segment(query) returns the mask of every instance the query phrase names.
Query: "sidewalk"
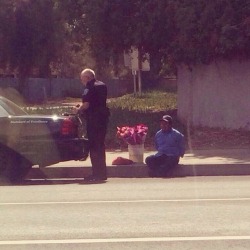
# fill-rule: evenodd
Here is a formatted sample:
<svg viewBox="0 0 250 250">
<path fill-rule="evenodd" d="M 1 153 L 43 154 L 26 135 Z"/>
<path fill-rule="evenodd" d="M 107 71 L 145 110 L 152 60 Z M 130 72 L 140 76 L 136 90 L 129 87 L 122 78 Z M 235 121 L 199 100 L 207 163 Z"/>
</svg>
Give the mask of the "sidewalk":
<svg viewBox="0 0 250 250">
<path fill-rule="evenodd" d="M 179 166 L 171 173 L 171 177 L 200 176 L 221 176 L 244 175 L 250 175 L 250 149 L 221 149 L 213 150 L 203 150 L 187 151 L 184 157 L 180 161 Z M 91 173 L 91 165 L 89 157 L 86 161 L 73 161 L 63 162 L 40 169 L 36 166 L 33 167 L 27 177 L 32 179 L 41 178 L 82 178 Z M 129 158 L 128 152 L 114 151 L 112 152 L 106 152 L 106 161 L 108 169 L 108 177 L 131 178 L 143 178 L 148 177 L 148 170 L 145 163 L 136 163 L 129 165 L 116 166 L 112 165 L 112 162 L 115 158 L 120 157 Z M 156 153 L 153 151 L 146 151 L 144 154 L 144 161 L 147 156 Z"/>
</svg>

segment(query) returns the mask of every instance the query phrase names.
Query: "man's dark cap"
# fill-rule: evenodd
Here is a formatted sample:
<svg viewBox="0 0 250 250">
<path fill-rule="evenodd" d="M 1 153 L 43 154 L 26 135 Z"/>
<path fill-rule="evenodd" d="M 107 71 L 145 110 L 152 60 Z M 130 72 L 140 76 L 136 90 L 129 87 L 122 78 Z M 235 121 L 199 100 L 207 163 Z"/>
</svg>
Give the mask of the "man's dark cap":
<svg viewBox="0 0 250 250">
<path fill-rule="evenodd" d="M 164 115 L 161 119 L 160 121 L 164 121 L 170 123 L 168 124 L 172 124 L 172 117 L 168 115 Z"/>
</svg>

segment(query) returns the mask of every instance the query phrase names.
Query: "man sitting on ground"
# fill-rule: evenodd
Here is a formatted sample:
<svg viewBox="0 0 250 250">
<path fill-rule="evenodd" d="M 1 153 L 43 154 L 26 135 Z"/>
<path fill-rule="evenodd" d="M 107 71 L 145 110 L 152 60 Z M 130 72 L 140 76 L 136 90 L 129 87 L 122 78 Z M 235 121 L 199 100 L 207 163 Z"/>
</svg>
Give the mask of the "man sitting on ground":
<svg viewBox="0 0 250 250">
<path fill-rule="evenodd" d="M 185 150 L 184 135 L 177 130 L 172 127 L 172 117 L 168 115 L 164 115 L 160 121 L 160 130 L 156 133 L 155 138 L 155 144 L 157 152 L 156 154 L 147 157 L 145 160 L 146 163 L 149 168 L 149 175 L 152 177 L 167 177 L 169 170 L 178 165 L 179 162 L 179 158 L 184 156 Z"/>
</svg>

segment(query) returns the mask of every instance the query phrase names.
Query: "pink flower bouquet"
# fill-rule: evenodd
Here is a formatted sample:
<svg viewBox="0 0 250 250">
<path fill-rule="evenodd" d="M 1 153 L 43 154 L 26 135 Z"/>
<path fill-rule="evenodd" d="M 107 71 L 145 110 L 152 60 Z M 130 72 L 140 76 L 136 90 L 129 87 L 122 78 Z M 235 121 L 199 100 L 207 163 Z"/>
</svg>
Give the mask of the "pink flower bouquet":
<svg viewBox="0 0 250 250">
<path fill-rule="evenodd" d="M 130 145 L 134 145 L 143 144 L 145 141 L 146 135 L 148 131 L 148 127 L 146 125 L 142 124 L 139 124 L 133 127 L 125 126 L 121 127 L 117 127 L 117 137 L 125 142 Z"/>
</svg>

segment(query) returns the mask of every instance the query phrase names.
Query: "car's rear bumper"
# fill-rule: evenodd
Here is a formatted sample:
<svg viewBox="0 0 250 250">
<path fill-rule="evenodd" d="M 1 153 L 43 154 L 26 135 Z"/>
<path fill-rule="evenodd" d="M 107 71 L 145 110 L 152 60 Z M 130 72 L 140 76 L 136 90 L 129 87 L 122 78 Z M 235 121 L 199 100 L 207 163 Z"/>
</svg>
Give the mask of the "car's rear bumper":
<svg viewBox="0 0 250 250">
<path fill-rule="evenodd" d="M 57 142 L 57 147 L 59 151 L 60 155 L 61 161 L 74 160 L 78 160 L 82 158 L 84 149 L 87 143 L 87 140 L 82 138 L 71 140 L 61 140 Z"/>
<path fill-rule="evenodd" d="M 34 165 L 41 165 L 45 166 L 57 163 L 57 162 L 73 160 L 80 160 L 84 156 L 83 154 L 85 146 L 88 142 L 85 138 L 75 138 L 71 139 L 65 138 L 66 139 L 52 140 L 48 139 L 44 140 L 30 140 L 26 141 L 24 140 L 17 146 L 15 150 L 26 158 L 30 160 Z"/>
</svg>

